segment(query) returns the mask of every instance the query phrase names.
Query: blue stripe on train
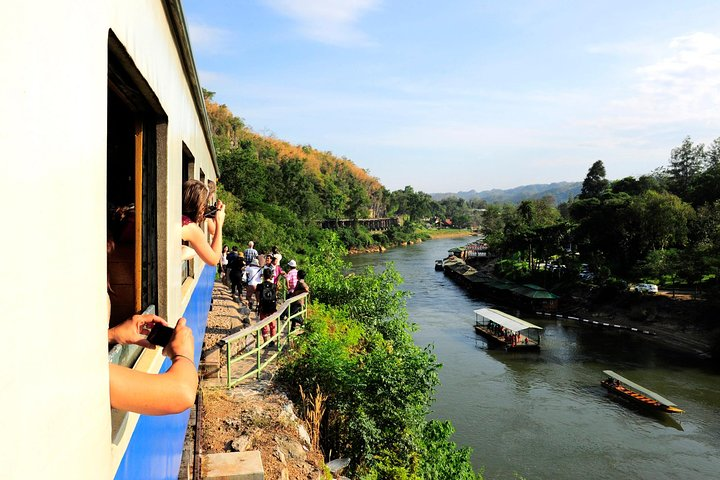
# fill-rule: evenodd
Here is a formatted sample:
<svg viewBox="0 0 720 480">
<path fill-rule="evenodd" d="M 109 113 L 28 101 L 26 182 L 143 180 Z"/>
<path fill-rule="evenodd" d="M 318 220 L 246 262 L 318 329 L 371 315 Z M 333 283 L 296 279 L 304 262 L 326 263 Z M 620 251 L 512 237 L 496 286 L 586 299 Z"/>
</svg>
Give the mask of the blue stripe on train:
<svg viewBox="0 0 720 480">
<path fill-rule="evenodd" d="M 122 461 L 115 476 L 115 480 L 177 479 L 181 460 L 185 435 L 189 417 L 189 411 L 180 414 L 163 416 L 151 416 L 141 415 Z M 192 329 L 195 341 L 195 364 L 198 365 L 204 337 L 216 268 L 206 265 L 183 316 L 187 319 L 187 323 Z M 165 372 L 171 364 L 169 359 L 165 359 L 160 371 Z"/>
</svg>

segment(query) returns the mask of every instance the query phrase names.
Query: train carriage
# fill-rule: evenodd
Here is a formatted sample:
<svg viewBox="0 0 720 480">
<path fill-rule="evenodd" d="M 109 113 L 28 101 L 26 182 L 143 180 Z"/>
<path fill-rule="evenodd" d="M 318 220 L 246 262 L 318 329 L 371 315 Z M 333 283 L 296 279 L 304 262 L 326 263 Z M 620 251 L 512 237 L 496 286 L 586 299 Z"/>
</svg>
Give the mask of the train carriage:
<svg viewBox="0 0 720 480">
<path fill-rule="evenodd" d="M 118 299 L 113 302 L 113 321 L 139 311 L 154 311 L 172 324 L 185 315 L 195 337 L 195 365 L 199 360 L 215 270 L 196 257 L 184 262 L 181 258 L 181 193 L 183 181 L 192 177 L 209 183 L 219 176 L 203 99 L 179 0 L 110 0 L 30 1 L 6 4 L 0 22 L 0 83 L 3 109 L 0 118 L 0 140 L 5 178 L 3 196 L 7 214 L 2 236 L 2 287 L 0 293 L 4 316 L 1 354 L 3 383 L 0 458 L 4 478 L 177 478 L 188 413 L 155 417 L 111 411 L 109 399 L 106 286 L 110 277 Z M 118 241 L 118 253 L 109 264 L 106 250 L 108 205 L 132 206 L 133 221 Z M 170 363 L 157 351 L 122 349 L 112 352 L 112 360 L 152 374 L 167 369 Z"/>
</svg>

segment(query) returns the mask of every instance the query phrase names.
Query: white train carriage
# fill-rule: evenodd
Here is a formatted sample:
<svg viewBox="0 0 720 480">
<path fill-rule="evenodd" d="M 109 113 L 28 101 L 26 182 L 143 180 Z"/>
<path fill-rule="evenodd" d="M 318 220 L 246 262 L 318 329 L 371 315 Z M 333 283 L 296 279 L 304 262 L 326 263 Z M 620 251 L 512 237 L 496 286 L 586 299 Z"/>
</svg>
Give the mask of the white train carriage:
<svg viewBox="0 0 720 480">
<path fill-rule="evenodd" d="M 181 262 L 181 192 L 184 179 L 215 180 L 218 174 L 209 126 L 179 0 L 110 0 L 30 1 L 5 3 L 0 16 L 0 144 L 4 176 L 3 195 L 7 215 L 2 232 L 2 282 L 0 293 L 3 316 L 0 354 L 3 391 L 0 400 L 0 466 L 2 478 L 132 479 L 177 478 L 188 413 L 158 417 L 112 412 L 109 401 L 106 287 L 109 274 L 117 295 L 112 314 L 117 318 L 150 308 L 173 324 L 183 315 L 193 330 L 198 364 L 215 270 L 198 259 Z M 118 259 L 107 267 L 106 236 L 107 205 L 135 204 L 135 224 L 118 242 Z M 157 374 L 170 364 L 157 350 L 114 351 L 114 361 L 125 361 L 140 370 Z"/>
</svg>

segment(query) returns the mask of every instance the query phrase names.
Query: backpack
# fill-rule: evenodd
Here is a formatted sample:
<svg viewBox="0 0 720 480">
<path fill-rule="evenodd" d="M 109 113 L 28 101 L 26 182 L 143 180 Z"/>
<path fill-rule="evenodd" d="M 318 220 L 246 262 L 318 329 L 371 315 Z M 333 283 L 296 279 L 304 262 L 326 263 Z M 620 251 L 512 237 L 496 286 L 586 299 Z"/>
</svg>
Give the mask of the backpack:
<svg viewBox="0 0 720 480">
<path fill-rule="evenodd" d="M 265 281 L 262 286 L 260 301 L 264 306 L 271 307 L 275 307 L 277 302 L 276 291 L 275 285 L 271 282 Z"/>
<path fill-rule="evenodd" d="M 233 269 L 237 268 L 237 262 L 239 258 L 239 256 L 236 252 L 232 252 L 227 255 L 228 265 L 227 263 L 227 268 L 232 270 Z"/>
</svg>

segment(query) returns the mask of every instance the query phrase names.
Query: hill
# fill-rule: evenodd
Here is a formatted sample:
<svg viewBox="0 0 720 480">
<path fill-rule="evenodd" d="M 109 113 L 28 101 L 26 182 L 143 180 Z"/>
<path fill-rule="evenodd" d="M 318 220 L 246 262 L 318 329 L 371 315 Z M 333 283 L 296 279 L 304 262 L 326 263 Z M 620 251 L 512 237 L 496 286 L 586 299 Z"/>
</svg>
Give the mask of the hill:
<svg viewBox="0 0 720 480">
<path fill-rule="evenodd" d="M 315 221 L 327 218 L 357 218 L 380 217 L 386 214 L 385 189 L 377 179 L 345 157 L 336 156 L 331 152 L 318 150 L 309 145 L 294 145 L 276 138 L 256 133 L 226 107 L 213 101 L 214 92 L 204 91 L 206 107 L 213 132 L 213 139 L 221 172 L 220 180 L 226 190 L 234 195 L 242 207 L 253 209 L 260 205 L 270 204 L 284 206 L 304 221 Z"/>
<path fill-rule="evenodd" d="M 478 192 L 474 190 L 454 193 L 435 193 L 431 194 L 432 198 L 437 201 L 450 197 L 454 197 L 461 198 L 465 200 L 480 199 L 487 201 L 489 203 L 518 203 L 524 200 L 537 199 L 549 196 L 555 197 L 556 203 L 561 203 L 565 201 L 570 197 L 574 197 L 578 195 L 582 187 L 582 182 L 556 182 L 549 184 L 537 184 L 521 186 L 510 189 L 495 189 L 482 191 Z"/>
</svg>

